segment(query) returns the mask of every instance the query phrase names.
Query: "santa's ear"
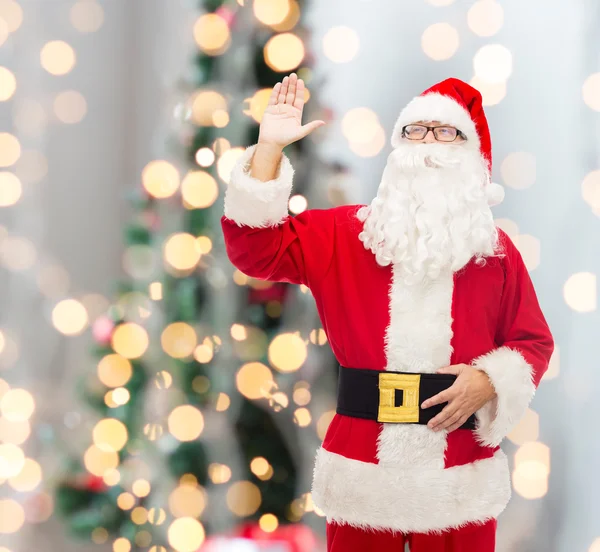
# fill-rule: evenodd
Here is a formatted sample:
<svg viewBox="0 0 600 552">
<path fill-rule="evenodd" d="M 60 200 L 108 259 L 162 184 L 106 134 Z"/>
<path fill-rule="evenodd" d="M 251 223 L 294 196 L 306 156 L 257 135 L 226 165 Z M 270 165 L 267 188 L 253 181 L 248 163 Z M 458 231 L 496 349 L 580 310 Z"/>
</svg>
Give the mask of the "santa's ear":
<svg viewBox="0 0 600 552">
<path fill-rule="evenodd" d="M 486 194 L 488 203 L 491 207 L 499 204 L 504 200 L 505 195 L 505 191 L 503 187 L 499 184 L 491 182 L 488 182 L 485 187 L 486 189 Z"/>
</svg>

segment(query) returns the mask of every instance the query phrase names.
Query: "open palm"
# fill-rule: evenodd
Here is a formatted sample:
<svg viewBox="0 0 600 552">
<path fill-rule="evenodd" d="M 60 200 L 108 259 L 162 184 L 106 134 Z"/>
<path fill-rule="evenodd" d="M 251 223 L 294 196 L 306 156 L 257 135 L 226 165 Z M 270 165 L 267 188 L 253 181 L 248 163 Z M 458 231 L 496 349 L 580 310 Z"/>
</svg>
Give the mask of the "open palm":
<svg viewBox="0 0 600 552">
<path fill-rule="evenodd" d="M 314 121 L 303 126 L 301 121 L 304 105 L 304 99 L 305 89 L 303 80 L 298 78 L 293 72 L 289 77 L 285 77 L 281 83 L 277 83 L 274 87 L 260 125 L 259 136 L 259 142 L 278 146 L 282 148 L 304 137 L 317 128 L 326 123 L 320 120 Z"/>
</svg>

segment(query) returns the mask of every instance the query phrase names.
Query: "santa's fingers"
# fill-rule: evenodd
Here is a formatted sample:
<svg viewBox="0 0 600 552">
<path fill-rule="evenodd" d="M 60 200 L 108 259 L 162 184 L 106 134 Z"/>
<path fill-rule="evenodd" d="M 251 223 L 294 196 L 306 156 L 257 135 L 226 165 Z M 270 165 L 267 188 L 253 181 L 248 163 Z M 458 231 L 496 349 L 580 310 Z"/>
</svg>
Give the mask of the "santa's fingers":
<svg viewBox="0 0 600 552">
<path fill-rule="evenodd" d="M 278 82 L 274 87 L 270 96 L 268 104 L 271 105 L 275 105 L 277 102 L 277 100 L 282 83 Z"/>
<path fill-rule="evenodd" d="M 451 387 L 426 400 L 420 405 L 423 409 L 448 402 L 450 402 L 457 394 L 456 390 Z"/>
<path fill-rule="evenodd" d="M 297 83 L 297 77 L 296 73 L 292 73 L 289 78 L 288 90 L 285 101 L 287 105 L 288 104 L 293 105 L 296 97 Z"/>
<path fill-rule="evenodd" d="M 460 428 L 466 421 L 468 417 L 464 415 L 459 418 L 459 420 L 452 425 L 447 428 L 447 431 L 450 432 Z"/>
<path fill-rule="evenodd" d="M 459 418 L 461 413 L 459 407 L 451 403 L 449 403 L 439 414 L 429 421 L 428 426 L 431 429 L 435 431 L 439 431 L 439 430 L 449 426 L 456 422 Z"/>
</svg>

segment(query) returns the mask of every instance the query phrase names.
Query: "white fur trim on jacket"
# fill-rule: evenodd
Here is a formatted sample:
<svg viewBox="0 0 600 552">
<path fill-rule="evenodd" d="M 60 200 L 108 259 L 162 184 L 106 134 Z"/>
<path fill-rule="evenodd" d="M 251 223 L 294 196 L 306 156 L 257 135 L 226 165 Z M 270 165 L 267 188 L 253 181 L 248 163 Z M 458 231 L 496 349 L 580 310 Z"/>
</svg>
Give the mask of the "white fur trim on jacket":
<svg viewBox="0 0 600 552">
<path fill-rule="evenodd" d="M 321 448 L 317 453 L 312 492 L 313 501 L 325 514 L 328 521 L 355 526 L 360 528 L 425 533 L 438 532 L 476 522 L 482 522 L 497 517 L 505 508 L 510 498 L 511 491 L 508 464 L 505 454 L 499 449 L 493 457 L 468 464 L 445 469 L 402 468 L 362 462 L 344 457 Z"/>
<path fill-rule="evenodd" d="M 440 123 L 454 126 L 460 130 L 467 136 L 469 147 L 478 150 L 480 146 L 480 140 L 474 123 L 468 111 L 453 99 L 448 96 L 437 93 L 430 93 L 425 95 L 414 97 L 402 111 L 396 123 L 392 134 L 391 143 L 394 148 L 398 147 L 401 142 L 402 126 L 420 121 L 439 121 Z"/>
<path fill-rule="evenodd" d="M 535 387 L 532 379 L 533 371 L 532 367 L 518 351 L 505 347 L 501 347 L 474 360 L 472 365 L 485 372 L 489 377 L 497 394 L 496 398 L 480 409 L 476 414 L 478 421 L 477 437 L 482 444 L 493 447 L 498 446 L 503 439 L 523 417 L 535 393 Z"/>
<path fill-rule="evenodd" d="M 230 181 L 225 194 L 224 206 L 225 216 L 240 226 L 261 227 L 275 226 L 282 223 L 288 215 L 288 203 L 292 188 L 294 170 L 288 158 L 283 154 L 278 173 L 275 179 L 264 182 L 250 176 L 248 170 L 256 145 L 247 148 L 237 161 L 231 173 Z"/>
</svg>

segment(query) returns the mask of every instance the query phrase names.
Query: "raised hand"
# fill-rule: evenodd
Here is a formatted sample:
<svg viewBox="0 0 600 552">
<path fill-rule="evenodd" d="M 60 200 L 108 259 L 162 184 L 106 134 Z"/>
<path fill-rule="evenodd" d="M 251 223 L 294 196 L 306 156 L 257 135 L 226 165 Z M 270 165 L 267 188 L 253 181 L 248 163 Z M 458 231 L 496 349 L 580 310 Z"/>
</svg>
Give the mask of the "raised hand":
<svg viewBox="0 0 600 552">
<path fill-rule="evenodd" d="M 292 74 L 284 78 L 282 83 L 277 83 L 274 87 L 260 125 L 258 144 L 263 144 L 281 149 L 290 144 L 304 137 L 321 126 L 325 125 L 325 121 L 317 120 L 302 126 L 302 116 L 304 105 L 304 99 L 305 89 L 303 80 L 298 78 L 296 74 Z"/>
</svg>

